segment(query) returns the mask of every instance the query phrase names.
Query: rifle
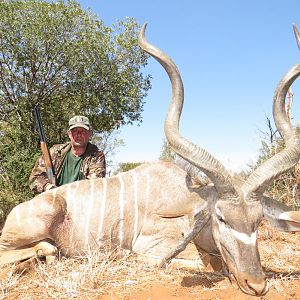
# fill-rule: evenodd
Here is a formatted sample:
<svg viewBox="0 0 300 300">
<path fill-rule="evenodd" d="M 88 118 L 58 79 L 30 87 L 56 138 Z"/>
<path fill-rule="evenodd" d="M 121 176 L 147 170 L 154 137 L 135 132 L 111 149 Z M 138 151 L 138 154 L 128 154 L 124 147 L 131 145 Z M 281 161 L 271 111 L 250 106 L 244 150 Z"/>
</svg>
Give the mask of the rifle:
<svg viewBox="0 0 300 300">
<path fill-rule="evenodd" d="M 42 122 L 40 117 L 39 108 L 38 106 L 35 106 L 33 110 L 33 111 L 40 137 L 40 144 L 46 168 L 47 175 L 49 179 L 52 184 L 56 185 L 56 178 L 53 165 L 49 151 L 49 150 L 46 143 L 46 137 L 43 128 Z"/>
</svg>

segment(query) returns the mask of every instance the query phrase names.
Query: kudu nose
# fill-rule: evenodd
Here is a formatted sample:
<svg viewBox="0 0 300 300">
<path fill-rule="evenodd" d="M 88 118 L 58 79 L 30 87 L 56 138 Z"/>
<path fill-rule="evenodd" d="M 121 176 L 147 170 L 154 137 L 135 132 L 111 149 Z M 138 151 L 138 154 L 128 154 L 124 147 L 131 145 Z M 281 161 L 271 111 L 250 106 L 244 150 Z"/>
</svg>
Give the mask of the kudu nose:
<svg viewBox="0 0 300 300">
<path fill-rule="evenodd" d="M 268 284 L 264 279 L 262 280 L 256 280 L 246 281 L 248 288 L 251 292 L 252 295 L 258 296 L 262 296 L 266 294 L 269 288 L 268 285 Z"/>
</svg>

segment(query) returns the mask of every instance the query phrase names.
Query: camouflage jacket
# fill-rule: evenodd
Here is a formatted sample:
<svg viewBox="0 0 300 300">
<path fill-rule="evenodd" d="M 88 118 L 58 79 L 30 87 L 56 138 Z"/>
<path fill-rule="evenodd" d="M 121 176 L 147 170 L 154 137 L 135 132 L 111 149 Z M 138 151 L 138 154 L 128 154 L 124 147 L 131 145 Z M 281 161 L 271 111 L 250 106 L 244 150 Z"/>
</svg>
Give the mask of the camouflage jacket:
<svg viewBox="0 0 300 300">
<path fill-rule="evenodd" d="M 81 166 L 80 173 L 81 171 L 85 179 L 90 179 L 94 178 L 105 177 L 106 171 L 106 164 L 105 157 L 103 152 L 99 150 L 97 146 L 90 143 L 88 143 L 87 148 L 85 153 L 85 157 Z M 47 185 L 51 184 L 51 183 L 47 176 L 44 160 L 42 155 L 36 162 L 29 178 L 29 185 L 31 190 L 36 194 L 40 193 L 45 191 Z M 71 145 L 69 142 L 65 144 L 58 144 L 51 147 L 49 151 L 51 156 L 55 174 L 57 178 L 61 172 L 62 168 L 66 155 L 71 149 Z"/>
</svg>

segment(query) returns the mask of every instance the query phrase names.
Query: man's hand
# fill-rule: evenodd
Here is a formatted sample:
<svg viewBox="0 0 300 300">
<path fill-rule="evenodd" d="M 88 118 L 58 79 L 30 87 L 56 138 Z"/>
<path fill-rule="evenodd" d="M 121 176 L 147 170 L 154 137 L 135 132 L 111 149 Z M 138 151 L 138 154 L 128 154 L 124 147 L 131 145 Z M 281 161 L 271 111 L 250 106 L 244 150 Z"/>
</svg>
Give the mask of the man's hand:
<svg viewBox="0 0 300 300">
<path fill-rule="evenodd" d="M 56 188 L 56 186 L 50 183 L 47 183 L 45 186 L 44 190 L 47 191 L 51 189 Z"/>
</svg>

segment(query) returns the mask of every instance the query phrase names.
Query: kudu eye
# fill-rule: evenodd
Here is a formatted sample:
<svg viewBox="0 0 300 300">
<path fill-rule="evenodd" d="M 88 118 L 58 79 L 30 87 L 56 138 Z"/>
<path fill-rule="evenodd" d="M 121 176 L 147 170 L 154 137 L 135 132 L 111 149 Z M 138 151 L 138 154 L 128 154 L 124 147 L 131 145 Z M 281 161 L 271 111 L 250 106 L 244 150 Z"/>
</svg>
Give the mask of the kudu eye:
<svg viewBox="0 0 300 300">
<path fill-rule="evenodd" d="M 216 211 L 216 216 L 219 221 L 223 223 L 225 223 L 225 221 L 221 212 L 219 208 L 216 208 L 215 213 Z"/>
<path fill-rule="evenodd" d="M 217 214 L 217 218 L 220 222 L 225 223 L 225 222 L 222 216 Z"/>
</svg>

